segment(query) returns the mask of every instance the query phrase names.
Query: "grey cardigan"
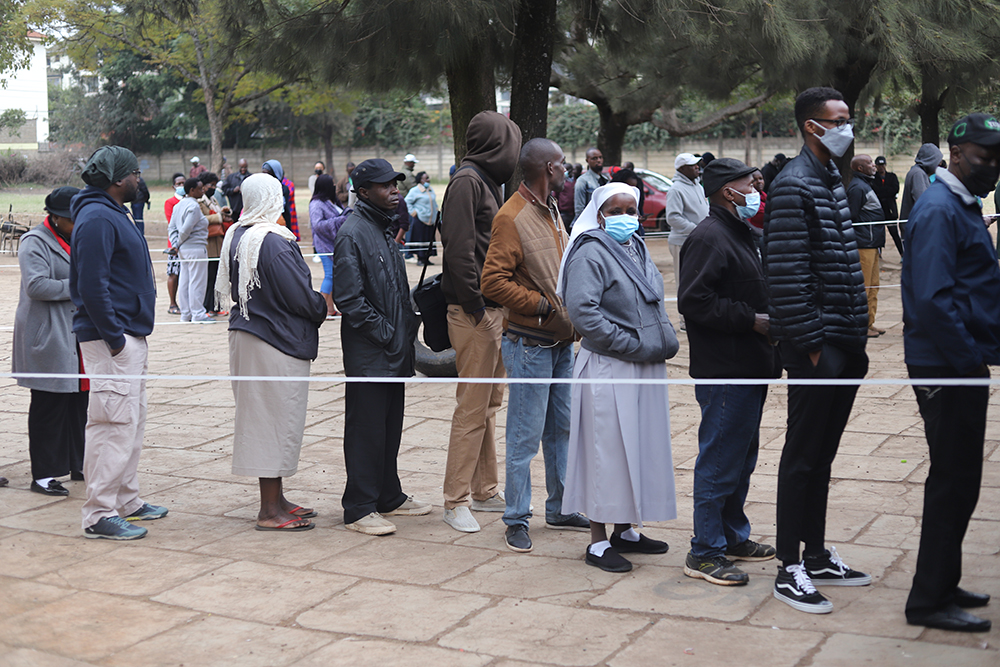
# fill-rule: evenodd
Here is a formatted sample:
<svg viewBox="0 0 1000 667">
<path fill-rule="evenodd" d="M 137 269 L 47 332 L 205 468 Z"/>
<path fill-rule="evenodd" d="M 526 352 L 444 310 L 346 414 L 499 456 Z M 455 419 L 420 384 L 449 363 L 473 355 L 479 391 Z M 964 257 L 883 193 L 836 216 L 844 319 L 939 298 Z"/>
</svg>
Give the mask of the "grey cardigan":
<svg viewBox="0 0 1000 667">
<path fill-rule="evenodd" d="M 76 308 L 70 299 L 69 281 L 70 273 L 70 259 L 50 230 L 43 225 L 38 225 L 21 238 L 18 258 L 21 271 L 20 295 L 15 317 L 12 356 L 12 371 L 39 373 L 78 373 L 80 369 L 76 337 L 71 329 Z M 21 378 L 16 381 L 20 386 L 53 393 L 73 393 L 80 391 L 80 379 Z"/>
<path fill-rule="evenodd" d="M 583 234 L 571 247 L 564 273 L 564 301 L 573 325 L 583 337 L 581 344 L 590 351 L 633 363 L 661 363 L 677 353 L 679 345 L 675 332 L 665 312 L 662 276 L 650 257 L 641 239 L 634 235 L 631 242 L 639 258 L 638 264 L 631 259 L 623 248 L 602 230 L 598 229 Z"/>
</svg>

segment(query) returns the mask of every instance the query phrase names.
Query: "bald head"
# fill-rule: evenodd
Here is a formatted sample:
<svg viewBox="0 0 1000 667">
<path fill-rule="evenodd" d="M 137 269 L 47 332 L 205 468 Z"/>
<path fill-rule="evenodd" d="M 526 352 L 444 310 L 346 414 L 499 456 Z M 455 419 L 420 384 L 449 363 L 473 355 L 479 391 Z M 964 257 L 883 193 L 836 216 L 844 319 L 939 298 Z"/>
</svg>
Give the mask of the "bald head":
<svg viewBox="0 0 1000 667">
<path fill-rule="evenodd" d="M 561 162 L 562 152 L 560 148 L 554 141 L 540 137 L 532 139 L 525 143 L 520 152 L 519 161 L 520 166 L 527 180 L 531 180 L 539 175 L 545 168 L 548 162 L 557 161 Z"/>
<path fill-rule="evenodd" d="M 524 182 L 538 195 L 552 191 L 559 191 L 563 189 L 566 177 L 563 152 L 559 145 L 553 141 L 545 138 L 538 137 L 530 140 L 522 147 L 519 159 L 519 164 L 524 175 Z"/>
<path fill-rule="evenodd" d="M 851 160 L 850 167 L 852 171 L 868 176 L 872 176 L 877 172 L 872 158 L 870 155 L 862 154 L 857 155 Z"/>
</svg>

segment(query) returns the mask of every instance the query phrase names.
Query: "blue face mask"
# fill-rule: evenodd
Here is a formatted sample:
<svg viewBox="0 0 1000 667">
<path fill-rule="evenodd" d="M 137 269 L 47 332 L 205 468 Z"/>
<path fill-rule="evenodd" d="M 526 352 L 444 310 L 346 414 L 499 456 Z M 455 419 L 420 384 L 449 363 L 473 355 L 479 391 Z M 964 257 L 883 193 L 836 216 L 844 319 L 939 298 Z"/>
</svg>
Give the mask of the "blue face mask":
<svg viewBox="0 0 1000 667">
<path fill-rule="evenodd" d="M 183 185 L 176 188 L 175 189 L 175 194 L 179 197 L 185 197 L 185 192 L 184 187 Z"/>
<path fill-rule="evenodd" d="M 759 211 L 761 201 L 759 192 L 754 191 L 748 194 L 741 193 L 745 199 L 745 204 L 742 206 L 736 204 L 737 213 L 741 220 L 746 221 L 755 216 Z"/>
<path fill-rule="evenodd" d="M 626 242 L 634 233 L 638 231 L 639 225 L 638 217 L 633 215 L 626 215 L 605 216 L 605 231 L 616 241 L 620 243 Z"/>
</svg>

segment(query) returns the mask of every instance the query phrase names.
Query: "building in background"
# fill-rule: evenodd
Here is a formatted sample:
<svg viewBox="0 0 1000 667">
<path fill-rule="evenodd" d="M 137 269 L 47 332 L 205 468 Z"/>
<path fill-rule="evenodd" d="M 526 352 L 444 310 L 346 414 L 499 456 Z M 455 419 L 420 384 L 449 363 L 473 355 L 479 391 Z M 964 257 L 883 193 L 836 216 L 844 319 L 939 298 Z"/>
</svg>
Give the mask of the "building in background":
<svg viewBox="0 0 1000 667">
<path fill-rule="evenodd" d="M 49 126 L 48 88 L 46 48 L 43 42 L 43 35 L 29 31 L 29 37 L 33 50 L 28 67 L 5 74 L 7 86 L 0 94 L 0 112 L 14 109 L 22 111 L 27 119 L 20 128 L 0 131 L 0 150 L 31 151 L 48 150 Z"/>
</svg>

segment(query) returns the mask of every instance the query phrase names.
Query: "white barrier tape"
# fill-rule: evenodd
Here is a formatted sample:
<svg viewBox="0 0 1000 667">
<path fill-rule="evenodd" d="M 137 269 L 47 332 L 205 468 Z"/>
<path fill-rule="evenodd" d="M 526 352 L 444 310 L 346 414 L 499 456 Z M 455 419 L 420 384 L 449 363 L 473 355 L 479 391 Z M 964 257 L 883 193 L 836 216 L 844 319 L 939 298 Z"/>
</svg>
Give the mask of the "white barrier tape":
<svg viewBox="0 0 1000 667">
<path fill-rule="evenodd" d="M 340 384 L 362 383 L 423 384 L 528 384 L 547 385 L 556 384 L 579 385 L 646 385 L 651 386 L 674 385 L 692 385 L 713 386 L 724 385 L 825 386 L 987 386 L 1000 385 L 1000 378 L 959 378 L 827 379 L 784 378 L 770 379 L 703 379 L 683 378 L 645 379 L 505 378 L 379 377 L 332 376 L 230 376 L 208 375 L 162 375 L 158 374 L 136 375 L 39 373 L 0 373 L 0 378 L 19 379 L 58 379 L 169 380 L 200 381 L 310 382 Z"/>
</svg>

